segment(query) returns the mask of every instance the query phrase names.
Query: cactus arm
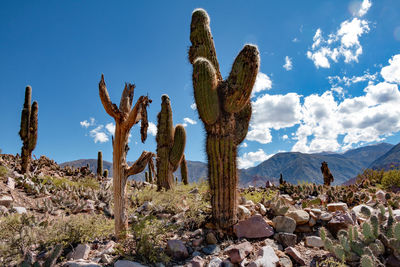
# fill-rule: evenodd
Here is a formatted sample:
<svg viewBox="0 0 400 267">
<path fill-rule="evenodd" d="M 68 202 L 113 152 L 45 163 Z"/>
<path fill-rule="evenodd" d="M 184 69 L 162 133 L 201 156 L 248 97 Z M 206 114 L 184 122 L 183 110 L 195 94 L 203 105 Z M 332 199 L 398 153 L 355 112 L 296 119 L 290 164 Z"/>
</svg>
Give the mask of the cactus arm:
<svg viewBox="0 0 400 267">
<path fill-rule="evenodd" d="M 169 156 L 169 160 L 172 166 L 173 171 L 176 171 L 182 159 L 185 148 L 186 140 L 186 134 L 185 129 L 182 125 L 178 125 L 175 127 L 174 140 Z"/>
<path fill-rule="evenodd" d="M 187 163 L 185 157 L 185 155 L 183 155 L 182 158 L 180 165 L 181 171 L 181 179 L 184 185 L 187 185 L 188 183 L 188 174 Z"/>
<path fill-rule="evenodd" d="M 217 80 L 221 81 L 222 77 L 219 70 L 219 64 L 217 59 L 216 52 L 210 27 L 210 20 L 208 15 L 206 11 L 202 9 L 197 9 L 193 11 L 192 16 L 191 27 L 190 40 L 192 44 L 189 50 L 189 60 L 192 65 L 197 57 L 203 57 L 209 60 L 212 64 L 216 71 Z"/>
<path fill-rule="evenodd" d="M 120 104 L 119 109 L 123 112 L 128 112 L 130 109 L 132 104 L 134 93 L 135 86 L 134 84 L 126 83 L 125 84 L 124 90 L 121 96 Z"/>
<path fill-rule="evenodd" d="M 250 98 L 251 94 L 256 78 L 257 74 L 259 70 L 260 62 L 259 52 L 257 47 L 253 45 L 245 45 L 242 50 L 236 58 L 229 76 L 227 80 L 228 85 L 228 89 L 226 97 L 224 103 L 224 108 L 226 112 L 235 113 L 241 111 L 246 105 Z"/>
<path fill-rule="evenodd" d="M 134 175 L 143 171 L 148 163 L 153 160 L 154 155 L 155 157 L 154 153 L 145 151 L 143 151 L 141 155 L 126 171 L 127 175 L 126 178 L 131 175 Z"/>
<path fill-rule="evenodd" d="M 31 153 L 33 151 L 35 147 L 37 142 L 38 124 L 38 103 L 35 101 L 34 100 L 32 107 L 29 125 L 29 127 L 28 148 Z"/>
<path fill-rule="evenodd" d="M 28 135 L 29 126 L 29 122 L 31 110 L 31 100 L 32 88 L 29 86 L 27 86 L 25 92 L 25 97 L 23 109 L 21 115 L 21 123 L 20 130 L 19 134 L 23 142 Z"/>
<path fill-rule="evenodd" d="M 218 82 L 215 69 L 212 65 L 211 62 L 204 58 L 199 58 L 194 61 L 193 67 L 193 81 L 194 95 L 199 115 L 202 120 L 205 124 L 210 125 L 214 124 L 217 120 L 220 114 L 220 107 L 217 89 Z"/>
<path fill-rule="evenodd" d="M 247 134 L 250 120 L 251 119 L 252 109 L 251 102 L 249 101 L 245 107 L 240 112 L 236 113 L 235 114 L 236 125 L 235 126 L 235 133 L 234 131 L 235 137 L 235 144 L 238 145 L 244 140 Z"/>
<path fill-rule="evenodd" d="M 120 112 L 117 106 L 111 102 L 106 86 L 104 79 L 104 75 L 102 73 L 101 79 L 99 83 L 99 93 L 101 101 L 106 112 L 112 117 L 116 119 L 119 119 L 120 117 Z"/>
</svg>

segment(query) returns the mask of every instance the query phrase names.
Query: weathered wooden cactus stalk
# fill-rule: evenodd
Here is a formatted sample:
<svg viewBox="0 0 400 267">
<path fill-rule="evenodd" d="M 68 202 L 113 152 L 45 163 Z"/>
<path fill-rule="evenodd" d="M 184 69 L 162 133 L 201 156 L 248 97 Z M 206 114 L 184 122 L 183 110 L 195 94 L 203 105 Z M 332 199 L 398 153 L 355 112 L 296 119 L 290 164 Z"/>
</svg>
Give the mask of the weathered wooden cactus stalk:
<svg viewBox="0 0 400 267">
<path fill-rule="evenodd" d="M 113 140 L 113 180 L 114 202 L 115 232 L 117 238 L 122 238 L 126 236 L 126 232 L 128 228 L 128 224 L 125 205 L 126 203 L 126 184 L 129 176 L 139 173 L 144 170 L 149 161 L 155 156 L 152 152 L 143 151 L 141 155 L 132 166 L 129 167 L 126 161 L 126 156 L 129 149 L 128 144 L 128 138 L 130 129 L 141 120 L 141 141 L 144 143 L 147 137 L 148 120 L 147 119 L 147 108 L 151 100 L 146 96 L 140 96 L 135 105 L 133 107 L 133 98 L 135 85 L 129 84 L 125 84 L 125 88 L 122 94 L 119 108 L 111 102 L 104 80 L 103 74 L 99 84 L 99 95 L 104 108 L 109 115 L 114 118 L 116 125 Z"/>
<path fill-rule="evenodd" d="M 32 89 L 30 86 L 26 86 L 25 95 L 24 105 L 21 116 L 21 122 L 19 134 L 23 143 L 21 151 L 21 173 L 23 174 L 29 172 L 30 166 L 31 155 L 36 146 L 37 141 L 38 119 L 38 104 L 35 100 L 31 106 L 31 101 Z"/>
<path fill-rule="evenodd" d="M 100 151 L 98 151 L 97 167 L 97 176 L 99 176 L 99 177 L 103 175 L 103 167 L 102 152 Z"/>
<path fill-rule="evenodd" d="M 179 166 L 184 152 L 186 141 L 186 133 L 184 128 L 182 125 L 178 125 L 174 128 L 173 126 L 172 113 L 169 96 L 163 94 L 162 99 L 161 110 L 158 115 L 157 136 L 156 134 L 157 148 L 157 182 L 158 190 L 164 189 L 169 190 L 174 186 L 174 181 L 173 172 L 175 172 Z"/>
<path fill-rule="evenodd" d="M 207 135 L 206 148 L 208 159 L 208 170 L 211 193 L 212 214 L 217 226 L 229 232 L 237 221 L 237 190 L 238 178 L 236 162 L 237 154 L 237 146 L 245 139 L 247 132 L 252 110 L 250 100 L 251 94 L 260 65 L 258 48 L 253 45 L 245 45 L 235 60 L 228 78 L 224 81 L 221 75 L 209 24 L 210 20 L 205 10 L 196 8 L 192 15 L 190 40 L 192 44 L 189 51 L 189 59 L 193 67 L 193 79 L 194 95 L 199 115 L 204 124 Z"/>
</svg>

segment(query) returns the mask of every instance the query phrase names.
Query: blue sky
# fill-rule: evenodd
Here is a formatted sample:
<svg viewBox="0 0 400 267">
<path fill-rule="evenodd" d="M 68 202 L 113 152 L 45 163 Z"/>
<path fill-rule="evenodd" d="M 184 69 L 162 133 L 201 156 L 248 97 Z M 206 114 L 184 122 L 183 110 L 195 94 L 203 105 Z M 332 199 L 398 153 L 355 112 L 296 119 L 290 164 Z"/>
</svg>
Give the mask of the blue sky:
<svg viewBox="0 0 400 267">
<path fill-rule="evenodd" d="M 168 94 L 171 99 L 175 124 L 185 123 L 187 132 L 186 159 L 205 161 L 204 144 L 204 132 L 193 103 L 191 76 L 192 67 L 187 58 L 191 13 L 196 8 L 201 7 L 207 10 L 211 19 L 211 26 L 222 74 L 226 76 L 234 59 L 245 43 L 254 43 L 258 45 L 261 57 L 261 65 L 252 100 L 254 113 L 247 138 L 239 149 L 239 160 L 241 167 L 251 167 L 280 151 L 298 151 L 305 152 L 338 151 L 383 141 L 396 144 L 400 141 L 400 29 L 400 0 L 316 1 L 183 1 L 2 1 L 0 11 L 0 119 L 1 123 L 0 146 L 4 153 L 19 153 L 21 145 L 18 133 L 25 86 L 29 84 L 33 89 L 33 99 L 39 102 L 39 138 L 34 154 L 47 156 L 61 162 L 82 158 L 95 158 L 98 150 L 103 150 L 103 159 L 112 161 L 111 136 L 113 121 L 103 109 L 98 94 L 98 83 L 103 72 L 112 101 L 118 102 L 125 82 L 136 83 L 135 98 L 146 93 L 153 101 L 149 109 L 149 120 L 156 125 L 156 116 L 160 110 L 161 94 Z M 155 128 L 152 124 L 146 144 L 141 144 L 138 126 L 133 126 L 128 160 L 135 160 L 142 150 L 156 151 Z"/>
</svg>

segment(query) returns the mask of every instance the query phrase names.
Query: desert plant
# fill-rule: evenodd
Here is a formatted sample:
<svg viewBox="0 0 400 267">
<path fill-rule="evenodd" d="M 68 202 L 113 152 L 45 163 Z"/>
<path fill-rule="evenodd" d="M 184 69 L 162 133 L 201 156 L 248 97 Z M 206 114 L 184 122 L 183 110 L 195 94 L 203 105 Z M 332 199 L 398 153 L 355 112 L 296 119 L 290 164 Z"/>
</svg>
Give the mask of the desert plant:
<svg viewBox="0 0 400 267">
<path fill-rule="evenodd" d="M 100 151 L 98 151 L 97 167 L 97 174 L 98 176 L 102 176 L 103 172 L 103 167 L 102 152 Z"/>
<path fill-rule="evenodd" d="M 103 173 L 103 177 L 108 178 L 109 171 L 107 170 L 109 169 L 105 169 Z"/>
<path fill-rule="evenodd" d="M 391 189 L 393 187 L 400 187 L 400 170 L 390 170 L 386 172 L 384 172 L 383 177 L 381 181 L 382 185 L 387 189 Z"/>
<path fill-rule="evenodd" d="M 126 188 L 127 178 L 132 175 L 142 172 L 149 161 L 153 159 L 154 153 L 143 151 L 141 155 L 132 166 L 129 167 L 126 161 L 126 157 L 128 150 L 128 140 L 130 129 L 141 120 L 141 141 L 144 142 L 147 137 L 148 120 L 147 119 L 147 108 L 151 101 L 147 96 L 140 96 L 135 105 L 133 107 L 133 98 L 135 85 L 131 84 L 126 84 L 122 95 L 119 107 L 115 104 L 111 102 L 106 86 L 103 74 L 99 83 L 99 92 L 100 98 L 106 112 L 115 119 L 116 125 L 113 140 L 113 181 L 114 201 L 115 233 L 118 238 L 125 236 L 128 226 L 125 204 L 126 200 Z"/>
<path fill-rule="evenodd" d="M 35 100 L 32 105 L 31 102 L 32 88 L 29 86 L 27 86 L 25 92 L 25 99 L 23 109 L 21 115 L 21 122 L 19 134 L 23 144 L 21 151 L 21 173 L 25 173 L 29 172 L 30 163 L 32 151 L 35 149 L 37 141 L 38 119 L 38 104 Z"/>
<path fill-rule="evenodd" d="M 187 185 L 188 183 L 188 172 L 187 163 L 184 155 L 183 154 L 183 158 L 182 158 L 180 166 L 181 170 L 181 179 L 184 185 Z"/>
<path fill-rule="evenodd" d="M 195 9 L 192 15 L 190 39 L 189 60 L 193 66 L 193 80 L 194 96 L 200 118 L 204 124 L 207 136 L 206 145 L 206 150 L 208 158 L 208 174 L 212 197 L 213 219 L 218 227 L 229 231 L 237 221 L 237 204 L 236 200 L 238 196 L 237 189 L 238 180 L 237 165 L 237 147 L 246 137 L 252 112 L 250 97 L 260 65 L 258 48 L 253 45 L 246 44 L 235 60 L 228 78 L 223 80 L 220 72 L 212 35 L 209 24 L 210 20 L 206 11 L 202 9 Z"/>
<path fill-rule="evenodd" d="M 157 133 L 156 137 L 157 145 L 157 185 L 159 190 L 163 189 L 170 190 L 174 185 L 174 181 L 173 172 L 175 172 L 179 166 L 184 152 L 186 141 L 186 133 L 184 128 L 181 124 L 173 128 L 172 111 L 169 98 L 166 94 L 162 96 L 161 110 L 158 115 Z"/>
</svg>

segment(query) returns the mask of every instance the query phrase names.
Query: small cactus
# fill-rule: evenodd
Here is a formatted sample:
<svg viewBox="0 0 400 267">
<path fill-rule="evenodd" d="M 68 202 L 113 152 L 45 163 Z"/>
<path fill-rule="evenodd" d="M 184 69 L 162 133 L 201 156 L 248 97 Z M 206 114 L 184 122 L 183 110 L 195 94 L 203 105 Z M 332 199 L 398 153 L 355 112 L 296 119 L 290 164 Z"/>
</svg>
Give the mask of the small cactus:
<svg viewBox="0 0 400 267">
<path fill-rule="evenodd" d="M 103 173 L 103 177 L 108 178 L 109 171 L 107 170 L 109 169 L 105 169 Z"/>
<path fill-rule="evenodd" d="M 98 176 L 102 176 L 103 172 L 103 167 L 102 152 L 100 151 L 98 151 L 97 167 L 97 174 Z"/>
<path fill-rule="evenodd" d="M 29 86 L 27 86 L 25 92 L 25 97 L 24 106 L 21 115 L 21 124 L 19 134 L 23 144 L 21 151 L 21 173 L 25 173 L 29 172 L 32 151 L 35 149 L 37 141 L 38 119 L 38 104 L 35 100 L 31 106 L 31 102 L 32 88 Z"/>
<path fill-rule="evenodd" d="M 360 262 L 361 266 L 362 267 L 373 267 L 375 266 L 374 262 L 371 257 L 372 256 L 364 255 L 361 258 Z"/>
</svg>

